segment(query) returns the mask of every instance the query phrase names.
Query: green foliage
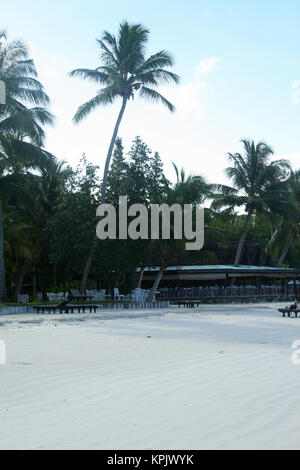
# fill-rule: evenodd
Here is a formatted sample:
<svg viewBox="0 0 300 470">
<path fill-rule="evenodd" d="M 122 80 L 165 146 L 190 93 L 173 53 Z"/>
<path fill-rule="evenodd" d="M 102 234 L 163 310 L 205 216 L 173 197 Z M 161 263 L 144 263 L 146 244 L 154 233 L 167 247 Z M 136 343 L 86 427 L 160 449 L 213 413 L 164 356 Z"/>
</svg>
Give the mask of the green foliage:
<svg viewBox="0 0 300 470">
<path fill-rule="evenodd" d="M 56 205 L 55 209 L 48 220 L 48 227 L 50 236 L 49 261 L 58 265 L 59 278 L 64 284 L 73 277 L 80 274 L 88 249 L 88 242 L 94 234 L 97 221 L 96 216 L 96 209 L 99 204 L 99 199 L 100 183 L 97 176 L 98 168 L 87 161 L 84 155 L 78 167 L 73 171 L 68 168 L 69 174 L 62 190 L 57 195 Z"/>
<path fill-rule="evenodd" d="M 0 301 L 6 298 L 4 263 L 1 258 L 4 252 L 9 296 L 13 298 L 27 284 L 38 284 L 45 291 L 68 291 L 73 287 L 78 288 L 84 265 L 90 253 L 90 242 L 95 237 L 96 209 L 103 199 L 117 207 L 120 196 L 127 196 L 129 205 L 139 203 L 148 207 L 152 204 L 202 204 L 212 199 L 211 208 L 205 211 L 206 242 L 204 250 L 197 252 L 186 252 L 184 246 L 185 240 L 172 240 L 175 227 L 171 227 L 171 240 L 106 240 L 96 245 L 90 277 L 107 289 L 117 287 L 125 294 L 136 285 L 136 267 L 157 266 L 163 267 L 169 264 L 217 264 L 225 258 L 233 261 L 228 253 L 240 243 L 237 250 L 236 262 L 240 261 L 243 244 L 259 245 L 275 265 L 300 267 L 299 225 L 300 221 L 300 171 L 293 171 L 285 160 L 273 160 L 273 150 L 266 144 L 243 140 L 244 153 L 228 154 L 230 165 L 225 171 L 233 186 L 208 184 L 201 175 L 189 175 L 174 165 L 176 181 L 172 183 L 166 178 L 159 153 L 152 151 L 140 137 L 135 138 L 129 151 L 125 154 L 122 139 L 115 140 L 127 102 L 137 96 L 164 104 L 172 112 L 175 107 L 156 91 L 160 84 L 178 83 L 179 77 L 170 71 L 174 62 L 170 54 L 163 50 L 146 57 L 146 51 L 150 32 L 141 25 L 133 25 L 123 22 L 116 37 L 107 31 L 97 41 L 100 51 L 100 65 L 94 69 L 78 69 L 71 72 L 71 76 L 87 79 L 100 86 L 97 95 L 79 108 L 74 118 L 77 123 L 99 106 L 108 105 L 120 98 L 123 104 L 108 153 L 102 182 L 99 176 L 99 168 L 91 164 L 84 154 L 77 168 L 71 168 L 44 149 L 45 125 L 53 125 L 54 119 L 48 108 L 50 100 L 38 78 L 34 62 L 30 57 L 26 44 L 19 40 L 8 41 L 5 33 L 0 32 L 0 79 L 6 84 L 6 105 L 0 105 L 0 200 L 2 211 L 0 219 Z M 112 151 L 113 159 L 108 173 Z"/>
<path fill-rule="evenodd" d="M 94 110 L 100 106 L 110 105 L 118 98 L 128 101 L 138 94 L 143 98 L 155 102 L 160 102 L 172 112 L 176 109 L 170 102 L 155 90 L 159 84 L 168 83 L 179 83 L 179 77 L 168 69 L 173 66 L 174 60 L 167 51 L 162 50 L 146 58 L 145 51 L 149 38 L 149 31 L 139 24 L 129 24 L 125 22 L 120 25 L 117 37 L 106 31 L 101 39 L 96 39 L 100 50 L 101 65 L 94 69 L 83 68 L 74 70 L 70 73 L 70 77 L 77 77 L 95 83 L 102 87 L 95 97 L 80 106 L 73 120 L 78 123 Z"/>
</svg>

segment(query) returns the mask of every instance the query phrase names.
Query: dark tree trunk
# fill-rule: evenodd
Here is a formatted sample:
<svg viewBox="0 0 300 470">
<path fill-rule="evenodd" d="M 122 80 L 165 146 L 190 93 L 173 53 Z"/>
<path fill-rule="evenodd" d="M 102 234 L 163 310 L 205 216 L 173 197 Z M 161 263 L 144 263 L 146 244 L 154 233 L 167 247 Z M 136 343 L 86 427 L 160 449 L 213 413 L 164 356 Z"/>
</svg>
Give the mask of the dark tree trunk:
<svg viewBox="0 0 300 470">
<path fill-rule="evenodd" d="M 54 285 L 56 288 L 57 282 L 57 262 L 54 262 L 53 267 L 53 279 Z"/>
<path fill-rule="evenodd" d="M 161 267 L 157 274 L 152 288 L 147 299 L 148 302 L 153 302 L 155 298 L 156 293 L 160 283 L 163 276 L 164 271 L 164 267 Z"/>
<path fill-rule="evenodd" d="M 240 257 L 241 259 L 242 252 L 246 238 L 246 237 L 251 219 L 252 215 L 252 212 L 249 212 L 247 215 L 246 221 L 242 232 L 237 251 L 234 265 L 237 266 L 239 266 L 240 262 Z"/>
<path fill-rule="evenodd" d="M 17 301 L 18 297 L 21 293 L 23 285 L 24 279 L 26 275 L 30 265 L 32 263 L 32 259 L 27 259 L 24 263 L 21 270 L 17 283 L 15 293 L 15 301 Z M 38 251 L 42 242 L 45 238 L 45 234 L 43 233 L 36 243 L 34 249 Z"/>
<path fill-rule="evenodd" d="M 139 277 L 137 288 L 141 288 L 142 283 L 143 279 L 143 275 L 144 275 L 145 268 L 141 268 L 141 271 Z"/>
<path fill-rule="evenodd" d="M 294 243 L 295 235 L 294 231 L 291 231 L 288 238 L 287 242 L 280 257 L 278 261 L 278 267 L 282 267 L 283 264 L 289 251 L 293 244 Z"/>
<path fill-rule="evenodd" d="M 4 252 L 4 243 L 3 230 L 2 209 L 2 204 L 0 200 L 0 302 L 5 302 L 7 301 L 6 280 L 5 273 Z"/>
<path fill-rule="evenodd" d="M 280 224 L 273 233 L 270 240 L 269 241 L 265 249 L 265 253 L 268 254 L 268 251 L 269 249 L 273 244 L 277 237 L 278 236 L 281 224 Z"/>
<path fill-rule="evenodd" d="M 21 295 L 25 276 L 26 276 L 27 272 L 32 261 L 31 259 L 27 259 L 23 265 L 20 273 L 18 279 L 15 292 L 15 300 L 17 303 L 18 299 L 18 296 Z"/>
<path fill-rule="evenodd" d="M 33 298 L 36 298 L 37 294 L 37 270 L 36 266 L 34 266 L 33 283 Z"/>
<path fill-rule="evenodd" d="M 126 107 L 127 102 L 127 98 L 123 98 L 122 106 L 115 126 L 112 138 L 110 144 L 106 160 L 103 178 L 102 187 L 101 200 L 101 204 L 105 204 L 106 200 L 107 181 L 110 164 L 113 151 L 114 147 L 118 134 L 119 129 Z M 96 235 L 93 240 L 83 273 L 81 285 L 81 294 L 85 291 L 90 270 L 96 249 L 98 243 L 98 239 Z"/>
</svg>

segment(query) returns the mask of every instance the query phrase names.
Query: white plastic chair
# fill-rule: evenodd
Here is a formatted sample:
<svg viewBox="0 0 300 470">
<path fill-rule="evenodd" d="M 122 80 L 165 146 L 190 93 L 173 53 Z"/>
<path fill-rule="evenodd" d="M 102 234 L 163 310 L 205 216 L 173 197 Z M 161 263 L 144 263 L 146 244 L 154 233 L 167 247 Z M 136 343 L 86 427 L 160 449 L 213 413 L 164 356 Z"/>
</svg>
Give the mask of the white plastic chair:
<svg viewBox="0 0 300 470">
<path fill-rule="evenodd" d="M 29 295 L 18 295 L 18 303 L 22 303 L 25 304 L 29 302 Z"/>
<path fill-rule="evenodd" d="M 47 293 L 46 295 L 48 299 L 49 302 L 56 302 L 56 294 L 52 293 Z"/>
<path fill-rule="evenodd" d="M 125 300 L 125 295 L 123 295 L 119 293 L 119 289 L 118 288 L 114 288 L 114 300 Z"/>
</svg>

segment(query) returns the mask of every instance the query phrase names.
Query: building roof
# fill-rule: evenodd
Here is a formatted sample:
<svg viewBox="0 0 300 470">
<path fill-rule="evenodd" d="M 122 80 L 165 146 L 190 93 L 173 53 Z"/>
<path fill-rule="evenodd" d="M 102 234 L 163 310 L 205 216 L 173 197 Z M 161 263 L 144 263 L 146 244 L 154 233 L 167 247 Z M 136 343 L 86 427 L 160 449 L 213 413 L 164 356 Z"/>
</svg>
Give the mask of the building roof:
<svg viewBox="0 0 300 470">
<path fill-rule="evenodd" d="M 241 265 L 237 267 L 233 265 L 198 265 L 194 266 L 170 266 L 165 268 L 163 279 L 167 280 L 178 279 L 186 280 L 225 279 L 228 277 L 258 277 L 260 276 L 278 278 L 293 278 L 300 277 L 300 269 L 274 267 Z M 152 268 L 145 268 L 144 272 L 146 278 L 153 277 L 160 268 L 158 267 L 154 267 Z"/>
<path fill-rule="evenodd" d="M 289 273 L 300 273 L 300 269 L 275 267 L 257 266 L 239 265 L 241 266 L 227 265 L 193 265 L 189 266 L 170 266 L 165 268 L 165 272 L 174 271 L 209 271 L 214 272 L 218 271 L 227 272 L 244 272 L 246 271 L 250 273 L 254 271 L 259 273 L 260 272 L 268 272 L 272 273 L 276 272 Z M 159 271 L 160 267 L 153 267 L 151 268 L 145 268 L 145 271 Z"/>
</svg>

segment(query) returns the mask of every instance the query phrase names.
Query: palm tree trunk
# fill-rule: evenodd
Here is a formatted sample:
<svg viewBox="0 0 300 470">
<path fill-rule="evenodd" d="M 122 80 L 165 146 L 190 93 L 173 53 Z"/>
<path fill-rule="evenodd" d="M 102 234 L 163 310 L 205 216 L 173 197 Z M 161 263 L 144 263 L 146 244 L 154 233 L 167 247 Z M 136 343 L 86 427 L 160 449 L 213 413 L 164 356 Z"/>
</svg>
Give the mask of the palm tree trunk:
<svg viewBox="0 0 300 470">
<path fill-rule="evenodd" d="M 243 231 L 242 232 L 237 251 L 234 265 L 237 266 L 239 266 L 241 256 L 245 241 L 248 230 L 252 215 L 252 211 L 250 211 L 247 216 Z"/>
<path fill-rule="evenodd" d="M 281 226 L 281 222 L 271 237 L 271 238 L 268 243 L 265 249 L 265 253 L 268 254 L 268 251 L 269 249 L 272 245 L 276 239 L 279 233 L 279 230 Z"/>
<path fill-rule="evenodd" d="M 55 288 L 57 285 L 57 262 L 55 261 L 53 265 L 53 281 Z"/>
<path fill-rule="evenodd" d="M 145 269 L 146 268 L 141 268 L 141 270 L 138 283 L 137 288 L 141 288 L 143 277 Z"/>
<path fill-rule="evenodd" d="M 4 253 L 4 245 L 3 230 L 2 209 L 2 204 L 0 200 L 0 302 L 5 302 L 7 301 L 6 282 L 5 274 Z"/>
<path fill-rule="evenodd" d="M 30 265 L 32 262 L 32 258 L 28 258 L 24 263 L 21 270 L 17 283 L 15 291 L 15 301 L 17 301 L 18 297 L 21 293 L 24 280 Z M 45 237 L 45 236 L 44 232 L 37 241 L 34 248 L 37 252 L 38 251 L 42 242 Z"/>
<path fill-rule="evenodd" d="M 121 109 L 116 123 L 110 144 L 106 160 L 104 172 L 103 176 L 102 189 L 101 200 L 101 204 L 105 204 L 106 200 L 107 181 L 110 164 L 113 151 L 115 143 L 117 138 L 120 125 L 126 108 L 127 102 L 127 98 L 124 96 Z M 98 241 L 97 235 L 95 236 L 92 243 L 83 273 L 81 285 L 81 294 L 85 291 L 90 270 L 94 256 Z"/>
<path fill-rule="evenodd" d="M 32 260 L 28 258 L 23 265 L 20 273 L 18 279 L 15 292 L 15 300 L 17 303 L 18 297 L 20 294 L 21 296 L 25 275 L 26 277 L 27 272 Z"/>
<path fill-rule="evenodd" d="M 290 249 L 294 242 L 294 238 L 295 236 L 294 231 L 291 231 L 288 238 L 287 242 L 280 257 L 278 261 L 278 267 L 282 267 L 282 266 L 287 255 Z"/>
<path fill-rule="evenodd" d="M 164 271 L 164 267 L 161 267 L 158 273 L 157 274 L 152 288 L 147 299 L 148 302 L 153 302 L 155 298 L 155 296 L 161 280 L 163 276 Z"/>
<path fill-rule="evenodd" d="M 36 266 L 34 266 L 33 283 L 33 298 L 35 299 L 37 295 L 37 270 Z"/>
</svg>

